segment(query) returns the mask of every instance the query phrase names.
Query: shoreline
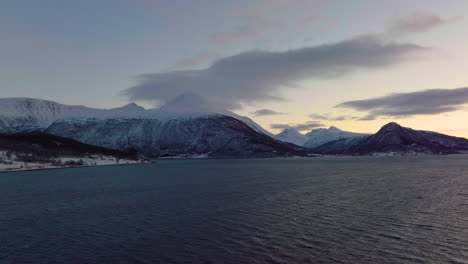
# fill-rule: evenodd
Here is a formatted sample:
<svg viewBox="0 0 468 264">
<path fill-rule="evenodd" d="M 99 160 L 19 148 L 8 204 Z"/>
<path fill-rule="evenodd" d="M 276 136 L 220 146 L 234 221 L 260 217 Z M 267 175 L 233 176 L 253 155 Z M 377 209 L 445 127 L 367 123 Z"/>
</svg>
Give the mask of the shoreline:
<svg viewBox="0 0 468 264">
<path fill-rule="evenodd" d="M 115 166 L 136 165 L 148 164 L 152 164 L 156 162 L 150 161 L 152 162 L 138 162 L 132 163 L 112 164 L 92 165 L 87 165 L 75 166 L 77 165 L 71 166 L 54 167 L 34 168 L 23 168 L 7 170 L 0 170 L 0 174 L 7 173 L 12 173 L 27 172 L 31 171 L 52 170 L 68 169 L 85 168 L 96 167 Z"/>
<path fill-rule="evenodd" d="M 183 157 L 161 157 L 157 159 L 163 161 L 167 161 L 200 160 L 252 160 L 275 159 L 299 159 L 322 158 L 328 158 L 351 157 L 370 157 L 374 158 L 397 157 L 431 157 L 461 155 L 468 155 L 468 153 L 450 153 L 452 154 L 426 155 L 321 155 L 304 157 L 300 156 L 284 157 L 260 158 L 205 158 Z M 117 164 L 88 165 L 77 165 L 57 167 L 50 167 L 36 168 L 38 167 L 30 168 L 20 168 L 8 170 L 0 170 L 0 174 L 9 173 L 13 173 L 33 171 L 48 170 L 70 169 L 95 167 L 114 166 L 136 165 L 153 164 L 157 162 L 153 161 L 148 161 L 146 162 L 125 163 Z"/>
</svg>

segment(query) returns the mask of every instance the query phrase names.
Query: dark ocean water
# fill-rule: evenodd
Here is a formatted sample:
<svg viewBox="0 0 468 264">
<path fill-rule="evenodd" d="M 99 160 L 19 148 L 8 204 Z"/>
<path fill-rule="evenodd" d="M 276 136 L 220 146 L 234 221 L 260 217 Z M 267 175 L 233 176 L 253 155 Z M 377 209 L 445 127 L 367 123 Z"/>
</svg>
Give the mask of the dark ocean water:
<svg viewBox="0 0 468 264">
<path fill-rule="evenodd" d="M 151 165 L 87 168 L 0 174 L 0 263 L 81 263 L 374 263 L 468 263 L 468 155 L 434 157 L 362 157 L 305 159 L 161 161 Z"/>
</svg>

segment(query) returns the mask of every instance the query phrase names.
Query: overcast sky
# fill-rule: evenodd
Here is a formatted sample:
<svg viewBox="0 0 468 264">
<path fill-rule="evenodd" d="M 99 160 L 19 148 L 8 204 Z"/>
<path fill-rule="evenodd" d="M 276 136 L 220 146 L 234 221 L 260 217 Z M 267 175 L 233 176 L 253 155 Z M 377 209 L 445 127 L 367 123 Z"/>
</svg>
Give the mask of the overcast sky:
<svg viewBox="0 0 468 264">
<path fill-rule="evenodd" d="M 301 0 L 98 0 L 2 0 L 0 12 L 0 97 L 30 97 L 54 100 L 63 103 L 105 108 L 118 106 L 134 101 L 145 106 L 156 105 L 185 92 L 193 92 L 208 97 L 240 114 L 249 116 L 273 133 L 288 125 L 303 129 L 333 125 L 343 129 L 359 132 L 374 132 L 386 122 L 395 121 L 406 126 L 468 137 L 468 34 L 464 34 L 468 26 L 468 0 L 441 1 L 437 0 L 357 0 L 353 1 Z"/>
</svg>

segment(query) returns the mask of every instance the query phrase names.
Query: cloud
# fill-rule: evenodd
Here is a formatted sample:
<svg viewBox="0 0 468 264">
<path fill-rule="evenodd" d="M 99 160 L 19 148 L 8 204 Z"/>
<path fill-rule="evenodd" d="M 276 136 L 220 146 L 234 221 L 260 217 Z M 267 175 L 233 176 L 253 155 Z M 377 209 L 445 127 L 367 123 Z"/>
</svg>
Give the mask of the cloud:
<svg viewBox="0 0 468 264">
<path fill-rule="evenodd" d="M 272 129 L 280 129 L 293 128 L 299 131 L 309 131 L 313 129 L 321 127 L 325 127 L 325 125 L 321 123 L 314 121 L 309 121 L 309 122 L 298 124 L 271 124 L 270 127 Z"/>
<path fill-rule="evenodd" d="M 359 119 L 359 117 L 347 115 L 340 115 L 336 116 L 329 114 L 313 114 L 309 115 L 310 118 L 318 120 L 336 121 L 355 120 Z"/>
<path fill-rule="evenodd" d="M 261 109 L 259 110 L 258 110 L 252 113 L 255 116 L 261 116 L 278 115 L 286 115 L 286 113 L 277 112 L 273 110 L 269 109 Z"/>
<path fill-rule="evenodd" d="M 420 33 L 429 31 L 435 28 L 451 22 L 453 22 L 459 19 L 459 17 L 452 19 L 444 19 L 437 15 L 430 13 L 424 13 L 420 12 L 418 13 L 413 13 L 399 19 L 393 23 L 389 30 L 389 34 L 393 36 L 407 35 L 413 33 Z"/>
<path fill-rule="evenodd" d="M 210 38 L 212 42 L 219 45 L 228 46 L 244 40 L 258 40 L 270 33 L 274 33 L 276 36 L 300 29 L 305 30 L 310 30 L 310 25 L 316 22 L 321 5 L 325 3 L 325 0 L 291 0 L 287 1 L 281 0 L 252 0 L 245 6 L 235 9 L 226 14 L 227 20 L 231 19 L 234 21 L 243 21 L 231 29 L 223 32 L 219 32 L 212 34 Z"/>
<path fill-rule="evenodd" d="M 234 108 L 240 104 L 261 101 L 281 99 L 280 88 L 298 88 L 297 82 L 308 79 L 319 79 L 336 78 L 361 69 L 380 68 L 413 59 L 427 48 L 407 43 L 384 42 L 375 36 L 367 35 L 335 43 L 290 50 L 281 52 L 257 51 L 244 52 L 239 54 L 219 59 L 208 68 L 199 70 L 171 71 L 167 72 L 142 75 L 138 84 L 124 91 L 124 94 L 133 100 L 158 100 L 165 101 L 179 94 L 186 92 L 194 92 L 206 97 L 211 97 L 222 103 L 223 107 Z"/>
<path fill-rule="evenodd" d="M 246 19 L 248 22 L 233 29 L 229 31 L 216 33 L 210 37 L 213 42 L 217 44 L 228 46 L 245 39 L 255 38 L 259 37 L 264 34 L 271 32 L 277 31 L 283 28 L 283 24 L 277 21 L 273 20 L 266 19 L 258 17 L 251 17 Z"/>
<path fill-rule="evenodd" d="M 308 116 L 310 117 L 310 118 L 318 120 L 328 120 L 329 118 L 328 114 L 312 114 Z"/>
<path fill-rule="evenodd" d="M 219 56 L 217 56 L 213 54 L 202 54 L 200 55 L 199 55 L 187 58 L 181 60 L 176 62 L 171 68 L 176 70 L 189 69 L 198 68 L 207 64 L 211 62 L 217 58 Z"/>
<path fill-rule="evenodd" d="M 468 103 L 468 88 L 458 88 L 456 89 L 432 89 L 408 93 L 399 93 L 391 94 L 386 96 L 368 99 L 343 102 L 336 106 L 339 108 L 350 108 L 359 111 L 365 111 L 369 113 L 360 120 L 372 120 L 378 117 L 405 117 L 417 115 L 432 115 L 455 111 L 464 109 L 464 105 Z"/>
</svg>

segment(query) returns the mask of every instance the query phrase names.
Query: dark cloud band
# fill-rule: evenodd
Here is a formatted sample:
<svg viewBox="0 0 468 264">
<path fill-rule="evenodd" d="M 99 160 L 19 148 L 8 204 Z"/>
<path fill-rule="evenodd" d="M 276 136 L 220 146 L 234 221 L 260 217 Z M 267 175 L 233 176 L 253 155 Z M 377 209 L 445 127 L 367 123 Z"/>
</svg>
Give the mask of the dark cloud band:
<svg viewBox="0 0 468 264">
<path fill-rule="evenodd" d="M 199 70 L 175 71 L 143 75 L 139 84 L 124 91 L 131 100 L 166 100 L 184 92 L 194 92 L 209 97 L 213 97 L 225 107 L 234 108 L 243 103 L 249 103 L 257 101 L 274 100 L 281 99 L 280 88 L 294 88 L 298 82 L 306 79 L 335 78 L 351 72 L 357 69 L 378 68 L 402 62 L 427 49 L 413 44 L 391 43 L 383 42 L 376 36 L 364 36 L 336 43 L 279 52 L 255 51 L 241 53 L 233 56 L 223 58 L 215 62 L 211 67 Z"/>
<path fill-rule="evenodd" d="M 335 121 L 342 121 L 351 120 L 355 120 L 359 119 L 359 117 L 347 115 L 339 115 L 321 114 L 310 114 L 309 117 L 316 120 L 320 120 Z"/>
<path fill-rule="evenodd" d="M 269 109 L 261 109 L 251 113 L 255 116 L 263 116 L 280 115 L 286 115 L 286 113 L 279 112 Z"/>
<path fill-rule="evenodd" d="M 460 88 L 456 89 L 433 89 L 416 92 L 406 93 L 398 93 L 376 98 L 344 102 L 336 106 L 340 108 L 349 108 L 360 111 L 365 111 L 370 113 L 361 120 L 372 120 L 379 116 L 388 117 L 404 117 L 418 115 L 426 115 L 439 114 L 459 110 L 463 108 L 465 104 L 468 104 L 468 88 Z"/>
<path fill-rule="evenodd" d="M 324 127 L 325 125 L 321 123 L 315 122 L 309 121 L 311 122 L 308 122 L 300 124 L 274 124 L 270 125 L 270 128 L 275 129 L 280 129 L 293 128 L 299 131 L 306 131 L 321 127 Z"/>
</svg>

